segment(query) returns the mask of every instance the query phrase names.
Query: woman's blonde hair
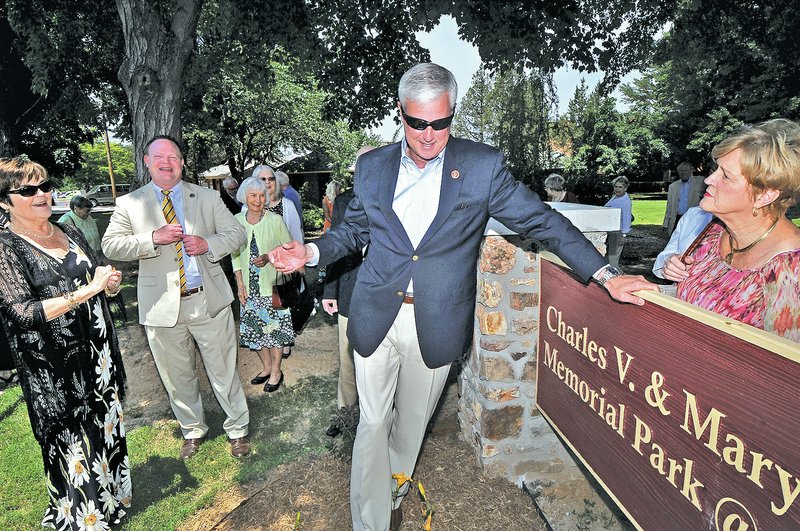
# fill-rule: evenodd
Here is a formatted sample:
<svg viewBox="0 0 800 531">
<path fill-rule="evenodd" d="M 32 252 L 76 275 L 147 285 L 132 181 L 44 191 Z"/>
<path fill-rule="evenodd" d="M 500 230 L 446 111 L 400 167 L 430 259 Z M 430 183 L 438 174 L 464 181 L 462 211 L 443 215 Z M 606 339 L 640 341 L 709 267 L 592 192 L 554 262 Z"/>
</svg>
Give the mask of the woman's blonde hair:
<svg viewBox="0 0 800 531">
<path fill-rule="evenodd" d="M 326 194 L 325 194 L 332 203 L 339 194 L 341 190 L 341 184 L 337 181 L 330 181 L 326 188 Z"/>
<path fill-rule="evenodd" d="M 741 172 L 751 187 L 753 197 L 766 190 L 776 190 L 780 192 L 779 198 L 764 208 L 777 217 L 784 215 L 787 209 L 796 203 L 800 194 L 800 125 L 793 121 L 780 118 L 763 122 L 755 126 L 744 127 L 740 132 L 724 140 L 713 148 L 712 156 L 715 161 L 737 149 L 741 149 L 740 162 Z"/>
</svg>

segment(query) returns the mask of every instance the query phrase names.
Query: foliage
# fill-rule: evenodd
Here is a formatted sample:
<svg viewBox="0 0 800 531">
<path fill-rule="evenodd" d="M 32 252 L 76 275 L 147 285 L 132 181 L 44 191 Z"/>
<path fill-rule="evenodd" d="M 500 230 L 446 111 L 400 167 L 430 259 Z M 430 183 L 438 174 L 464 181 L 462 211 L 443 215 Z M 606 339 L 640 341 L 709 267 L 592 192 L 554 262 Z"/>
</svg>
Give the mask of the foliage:
<svg viewBox="0 0 800 531">
<path fill-rule="evenodd" d="M 7 156 L 24 153 L 44 166 L 56 177 L 68 175 L 80 164 L 80 144 L 92 140 L 103 125 L 105 115 L 117 116 L 121 91 L 114 85 L 115 57 L 121 50 L 114 38 L 115 33 L 107 30 L 116 15 L 113 5 L 107 3 L 87 9 L 75 9 L 71 2 L 52 0 L 0 0 L 0 75 L 5 81 L 0 88 L 0 156 Z"/>
<path fill-rule="evenodd" d="M 672 165 L 686 159 L 698 166 L 707 159 L 709 148 L 739 122 L 753 123 L 777 116 L 793 119 L 800 117 L 800 63 L 796 59 L 800 54 L 800 43 L 796 37 L 796 28 L 800 26 L 800 13 L 792 0 L 778 0 L 762 3 L 745 0 L 703 0 L 681 3 L 671 27 L 659 42 L 651 67 L 645 71 L 642 80 L 626 88 L 626 97 L 635 109 L 650 109 L 655 115 L 654 134 L 667 140 L 673 154 Z"/>
<path fill-rule="evenodd" d="M 669 19 L 677 3 L 657 0 L 643 0 L 635 3 L 624 0 L 580 0 L 572 2 L 557 2 L 538 0 L 532 2 L 463 0 L 449 1 L 441 0 L 433 3 L 417 16 L 426 18 L 425 27 L 430 30 L 442 13 L 452 13 L 458 24 L 461 37 L 475 45 L 488 68 L 493 71 L 513 66 L 550 71 L 567 64 L 576 69 L 591 71 L 604 70 L 609 87 L 615 85 L 621 74 L 640 65 L 652 47 L 652 37 Z"/>
<path fill-rule="evenodd" d="M 381 139 L 376 135 L 366 133 L 360 130 L 351 130 L 346 122 L 340 120 L 334 122 L 317 132 L 317 139 L 322 150 L 332 162 L 332 178 L 342 183 L 346 189 L 352 185 L 355 154 L 363 146 L 379 147 L 382 143 Z"/>
<path fill-rule="evenodd" d="M 573 190 L 586 204 L 603 204 L 610 193 L 610 180 L 619 175 L 624 175 L 633 180 L 660 180 L 664 162 L 669 153 L 667 145 L 659 138 L 654 135 L 649 125 L 649 114 L 635 110 L 624 114 L 617 112 L 615 99 L 604 95 L 597 89 L 589 93 L 586 85 L 583 81 L 575 92 L 564 117 L 558 122 L 555 137 L 557 142 L 568 155 L 562 161 L 568 188 Z"/>
<path fill-rule="evenodd" d="M 305 230 L 321 230 L 324 220 L 324 214 L 321 207 L 309 202 L 303 201 L 303 225 Z M 302 188 L 306 188 L 305 184 Z"/>
<path fill-rule="evenodd" d="M 295 68 L 296 61 L 285 57 L 282 63 L 272 60 L 262 67 L 262 75 L 256 76 L 229 65 L 209 76 L 203 75 L 205 86 L 198 81 L 186 92 L 189 100 L 196 96 L 202 105 L 196 109 L 187 107 L 185 122 L 187 133 L 187 143 L 196 158 L 193 168 L 201 169 L 225 160 L 234 177 L 241 181 L 245 168 L 254 161 L 265 162 L 279 160 L 284 152 L 306 152 L 316 147 L 318 134 L 327 127 L 323 120 L 323 107 L 328 96 L 317 88 L 314 80 Z M 198 149 L 193 149 L 196 140 Z M 193 94 L 196 89 L 200 94 Z"/>
<path fill-rule="evenodd" d="M 96 139 L 94 143 L 86 143 L 80 145 L 82 162 L 80 168 L 70 176 L 63 179 L 62 189 L 77 189 L 87 191 L 91 186 L 110 182 L 105 144 L 103 139 Z M 110 142 L 111 157 L 116 183 L 130 183 L 135 171 L 135 167 L 132 147 Z"/>
<path fill-rule="evenodd" d="M 462 104 L 454 119 L 453 134 L 492 145 L 501 150 L 506 156 L 509 168 L 518 180 L 531 184 L 535 182 L 535 176 L 553 165 L 548 140 L 549 121 L 555 98 L 550 77 L 537 71 L 525 73 L 513 70 L 492 75 L 480 68 L 473 77 L 472 84 L 462 99 Z"/>
<path fill-rule="evenodd" d="M 549 120 L 555 99 L 550 78 L 535 71 L 527 74 L 511 70 L 499 75 L 492 91 L 493 106 L 497 111 L 496 128 L 494 137 L 497 147 L 506 154 L 509 168 L 516 178 L 529 185 L 535 183 L 537 174 L 541 174 L 543 168 L 552 167 L 552 162 L 548 139 Z"/>
<path fill-rule="evenodd" d="M 494 76 L 485 70 L 482 64 L 473 76 L 470 86 L 462 98 L 460 105 L 452 122 L 451 131 L 454 136 L 464 138 L 478 142 L 494 145 L 493 135 L 494 131 L 494 118 L 496 111 L 492 106 L 490 93 L 494 85 Z"/>
<path fill-rule="evenodd" d="M 464 39 L 476 44 L 492 70 L 508 64 L 551 69 L 567 62 L 578 68 L 605 68 L 612 82 L 621 71 L 638 65 L 639 58 L 649 49 L 650 37 L 664 22 L 673 5 L 652 0 L 639 2 L 582 0 L 566 5 L 540 1 L 528 6 L 506 0 L 490 3 L 467 0 L 441 0 L 388 3 L 378 0 L 307 1 L 274 0 L 268 9 L 256 0 L 118 0 L 94 5 L 81 0 L 0 0 L 0 71 L 6 79 L 14 79 L 13 98 L 3 95 L 0 113 L 0 152 L 11 153 L 26 151 L 57 173 L 68 173 L 78 165 L 78 144 L 92 140 L 105 115 L 122 126 L 119 134 L 131 139 L 137 154 L 153 134 L 186 135 L 196 150 L 194 163 L 223 160 L 214 137 L 208 135 L 209 126 L 190 119 L 184 132 L 183 108 L 218 110 L 215 124 L 247 126 L 250 115 L 226 121 L 216 106 L 230 92 L 242 96 L 242 104 L 250 103 L 247 93 L 258 94 L 257 81 L 272 74 L 262 66 L 275 50 L 286 50 L 305 71 L 299 78 L 316 80 L 318 90 L 337 96 L 320 101 L 325 117 L 343 119 L 354 129 L 377 124 L 394 101 L 398 78 L 412 64 L 430 59 L 427 51 L 419 45 L 414 31 L 431 28 L 443 13 L 453 13 Z M 237 134 L 238 153 L 228 145 L 225 158 L 240 168 L 251 134 Z M 144 175 L 141 158 L 136 157 L 135 187 Z M 316 121 L 316 112 L 303 117 Z M 190 60 L 194 75 L 185 70 Z"/>
</svg>

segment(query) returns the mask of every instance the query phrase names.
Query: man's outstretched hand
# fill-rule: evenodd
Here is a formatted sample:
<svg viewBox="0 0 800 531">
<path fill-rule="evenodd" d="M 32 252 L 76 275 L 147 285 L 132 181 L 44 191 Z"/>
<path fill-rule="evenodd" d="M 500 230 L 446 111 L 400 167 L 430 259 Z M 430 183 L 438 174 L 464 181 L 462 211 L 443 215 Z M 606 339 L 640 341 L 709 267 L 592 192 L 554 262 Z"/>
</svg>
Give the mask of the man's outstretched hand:
<svg viewBox="0 0 800 531">
<path fill-rule="evenodd" d="M 603 285 L 612 297 L 621 302 L 629 303 L 638 305 L 642 305 L 646 302 L 641 298 L 632 294 L 636 291 L 645 290 L 658 291 L 657 285 L 648 281 L 641 275 L 621 275 L 610 279 Z"/>
<path fill-rule="evenodd" d="M 304 245 L 297 241 L 292 241 L 275 248 L 268 253 L 269 261 L 279 272 L 286 273 L 290 273 L 302 268 L 313 256 L 310 250 Z"/>
</svg>

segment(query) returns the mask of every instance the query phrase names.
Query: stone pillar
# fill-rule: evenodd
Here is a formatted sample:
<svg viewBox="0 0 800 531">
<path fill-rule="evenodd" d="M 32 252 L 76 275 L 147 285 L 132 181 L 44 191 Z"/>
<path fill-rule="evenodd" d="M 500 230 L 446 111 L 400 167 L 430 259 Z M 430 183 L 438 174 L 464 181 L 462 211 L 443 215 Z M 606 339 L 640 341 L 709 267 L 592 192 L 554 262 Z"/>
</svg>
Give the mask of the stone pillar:
<svg viewBox="0 0 800 531">
<path fill-rule="evenodd" d="M 504 477 L 519 485 L 533 483 L 536 490 L 541 483 L 566 486 L 577 480 L 582 486 L 587 484 L 575 462 L 535 406 L 539 303 L 539 257 L 533 242 L 525 241 L 493 220 L 487 228 L 477 269 L 478 289 L 472 351 L 461 373 L 459 419 L 463 436 L 474 444 L 478 461 L 487 475 L 494 477 Z M 605 253 L 606 231 L 619 230 L 619 210 L 596 207 L 558 203 L 553 205 L 572 221 L 601 252 Z"/>
</svg>

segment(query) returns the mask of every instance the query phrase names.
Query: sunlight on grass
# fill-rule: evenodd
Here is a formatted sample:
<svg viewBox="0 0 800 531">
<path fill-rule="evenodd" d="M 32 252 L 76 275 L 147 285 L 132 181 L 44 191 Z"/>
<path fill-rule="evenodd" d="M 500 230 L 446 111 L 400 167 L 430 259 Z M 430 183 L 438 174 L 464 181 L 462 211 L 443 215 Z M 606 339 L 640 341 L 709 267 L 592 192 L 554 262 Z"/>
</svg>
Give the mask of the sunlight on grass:
<svg viewBox="0 0 800 531">
<path fill-rule="evenodd" d="M 215 499 L 237 484 L 264 478 L 270 469 L 306 454 L 327 452 L 325 431 L 336 396 L 336 376 L 330 375 L 322 377 L 309 377 L 290 388 L 249 401 L 251 419 L 250 430 L 253 452 L 249 457 L 239 460 L 230 457 L 228 439 L 221 429 L 224 418 L 221 413 L 207 410 L 207 421 L 212 428 L 208 438 L 194 458 L 185 462 L 177 457 L 183 439 L 174 420 L 162 421 L 130 431 L 127 436 L 132 469 L 133 505 L 123 528 L 131 530 L 175 529 L 195 512 L 214 503 Z M 37 529 L 47 502 L 40 449 L 32 434 L 20 388 L 15 387 L 0 395 L 0 487 L 0 529 Z"/>
<path fill-rule="evenodd" d="M 638 200 L 634 199 L 632 202 L 632 211 L 635 219 L 632 225 L 662 225 L 666 209 L 667 200 Z"/>
</svg>

